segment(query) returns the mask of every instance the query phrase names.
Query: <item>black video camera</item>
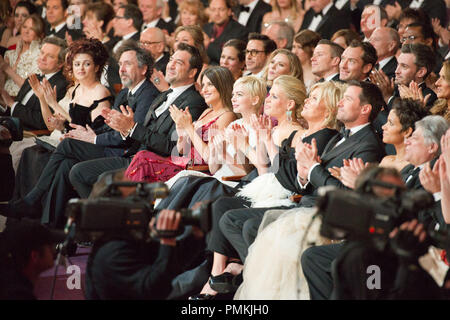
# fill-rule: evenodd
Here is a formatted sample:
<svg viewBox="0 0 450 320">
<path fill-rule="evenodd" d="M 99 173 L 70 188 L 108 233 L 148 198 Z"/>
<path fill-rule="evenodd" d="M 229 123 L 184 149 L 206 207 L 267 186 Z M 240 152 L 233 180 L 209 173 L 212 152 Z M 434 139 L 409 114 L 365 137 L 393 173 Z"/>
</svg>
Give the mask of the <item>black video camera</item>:
<svg viewBox="0 0 450 320">
<path fill-rule="evenodd" d="M 5 147 L 9 147 L 12 143 L 14 141 L 21 141 L 23 138 L 23 132 L 21 124 L 19 119 L 14 117 L 0 117 L 0 126 L 1 126 L 5 127 L 10 133 L 11 137 L 12 138 L 4 140 L 0 139 L 0 146 Z"/>
<path fill-rule="evenodd" d="M 66 210 L 68 218 L 68 224 L 74 225 L 75 229 L 74 240 L 78 242 L 95 242 L 101 239 L 114 238 L 118 237 L 129 238 L 140 241 L 145 241 L 149 239 L 149 223 L 152 217 L 158 214 L 154 209 L 153 204 L 156 199 L 166 197 L 169 192 L 167 185 L 163 183 L 123 182 L 111 182 L 102 193 L 100 197 L 89 199 L 71 199 L 68 204 Z M 198 209 L 185 209 L 179 210 L 182 216 L 181 221 L 182 225 L 175 234 L 180 234 L 184 225 L 195 225 L 201 228 L 203 232 L 208 232 L 211 228 L 211 224 L 210 203 L 202 204 Z M 118 187 L 135 187 L 137 191 L 125 198 L 121 198 L 122 194 Z M 173 236 L 174 234 L 164 233 L 156 233 L 155 237 L 166 237 Z"/>
<path fill-rule="evenodd" d="M 418 211 L 431 207 L 434 203 L 434 198 L 430 193 L 420 190 L 414 190 L 397 193 L 395 197 L 382 198 L 367 194 L 363 194 L 348 190 L 332 189 L 325 189 L 324 193 L 320 196 L 317 202 L 318 210 L 318 214 L 322 215 L 322 223 L 320 231 L 322 235 L 331 239 L 342 240 L 342 239 L 362 241 L 371 241 L 374 246 L 380 251 L 384 250 L 389 238 L 389 233 L 396 227 L 405 221 L 414 219 L 417 215 Z M 372 184 L 384 187 L 396 188 L 396 186 L 379 181 L 373 181 Z"/>
</svg>

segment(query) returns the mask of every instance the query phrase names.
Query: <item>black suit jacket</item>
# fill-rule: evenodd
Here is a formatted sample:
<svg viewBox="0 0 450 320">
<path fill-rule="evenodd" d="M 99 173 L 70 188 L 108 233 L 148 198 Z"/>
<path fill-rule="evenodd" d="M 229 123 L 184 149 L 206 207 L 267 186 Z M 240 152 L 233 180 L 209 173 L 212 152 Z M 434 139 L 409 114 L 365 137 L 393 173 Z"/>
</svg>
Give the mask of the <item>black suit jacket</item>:
<svg viewBox="0 0 450 320">
<path fill-rule="evenodd" d="M 161 17 L 156 25 L 156 27 L 160 28 L 162 30 L 167 30 L 168 33 L 171 34 L 174 32 L 175 28 L 174 24 L 170 21 L 171 22 L 167 22 L 163 19 Z"/>
<path fill-rule="evenodd" d="M 163 56 L 159 61 L 155 62 L 154 67 L 156 69 L 159 71 L 163 72 L 164 76 L 166 72 L 166 67 L 168 63 L 170 58 L 170 54 L 167 52 L 165 52 Z"/>
<path fill-rule="evenodd" d="M 309 185 L 306 189 L 298 188 L 299 193 L 309 195 L 314 199 L 317 195 L 318 188 L 322 186 L 335 186 L 341 188 L 346 188 L 340 181 L 331 175 L 328 169 L 335 166 L 343 167 L 343 159 L 360 158 L 365 162 L 379 162 L 385 154 L 383 145 L 370 124 L 352 135 L 338 146 L 334 147 L 341 138 L 341 136 L 337 135 L 330 139 L 321 156 L 322 163 L 314 168 L 311 173 Z M 301 204 L 305 201 L 302 197 Z"/>
<path fill-rule="evenodd" d="M 65 40 L 66 33 L 68 30 L 67 25 L 64 25 L 58 32 L 54 34 L 56 36 L 60 38 Z M 50 34 L 51 27 L 50 24 L 46 23 L 45 30 L 45 35 L 47 36 L 51 35 Z"/>
<path fill-rule="evenodd" d="M 139 150 L 149 150 L 163 156 L 167 156 L 171 155 L 172 150 L 176 147 L 175 126 L 168 109 L 156 118 L 155 110 L 166 100 L 161 98 L 166 95 L 163 91 L 155 100 L 150 107 L 143 124 L 138 123 L 130 138 L 134 141 L 133 145 L 127 152 L 125 156 L 129 156 L 133 155 Z M 196 90 L 194 84 L 178 96 L 172 104 L 176 105 L 180 109 L 184 109 L 188 106 L 194 122 L 198 118 L 207 107 L 202 96 Z"/>
<path fill-rule="evenodd" d="M 247 23 L 245 26 L 250 34 L 250 32 L 255 32 L 260 33 L 263 16 L 268 12 L 272 11 L 272 7 L 264 1 L 263 0 L 259 0 L 248 19 Z M 236 19 L 238 18 L 241 11 L 240 5 L 236 5 L 233 9 Z"/>
<path fill-rule="evenodd" d="M 223 45 L 230 39 L 242 39 L 247 40 L 248 34 L 249 32 L 246 28 L 236 21 L 231 18 L 229 22 L 226 26 L 222 34 L 211 42 L 208 47 L 207 52 L 208 55 L 211 60 L 210 63 L 214 65 L 218 65 L 219 63 Z M 212 40 L 213 32 L 213 23 L 209 23 L 204 26 L 204 31 Z"/>
<path fill-rule="evenodd" d="M 31 89 L 31 87 L 27 78 L 19 91 L 15 99 L 16 102 L 18 102 L 13 111 L 12 116 L 19 118 L 24 129 L 25 130 L 38 130 L 47 129 L 46 125 L 42 116 L 39 100 L 35 94 L 33 94 L 24 106 L 21 101 Z M 59 71 L 48 80 L 52 87 L 56 86 L 57 96 L 57 100 L 59 101 L 65 96 L 68 84 L 61 71 Z"/>
<path fill-rule="evenodd" d="M 324 39 L 330 39 L 335 32 L 341 29 L 349 28 L 351 20 L 351 18 L 348 12 L 339 10 L 333 5 L 323 17 L 317 28 L 316 27 L 316 32 L 320 34 Z M 315 13 L 311 7 L 306 13 L 300 30 L 307 29 L 311 23 L 314 17 Z"/>
<path fill-rule="evenodd" d="M 395 71 L 397 67 L 398 63 L 396 57 L 394 56 L 381 70 L 391 79 L 395 77 Z"/>
<path fill-rule="evenodd" d="M 143 124 L 150 105 L 152 104 L 154 100 L 159 94 L 159 92 L 153 84 L 147 80 L 144 80 L 144 82 L 134 94 L 134 97 L 128 101 L 128 95 L 129 89 L 127 88 L 122 89 L 118 94 L 114 102 L 113 109 L 120 111 L 120 105 L 127 105 L 131 107 L 134 113 L 134 121 L 138 123 Z M 120 133 L 112 129 L 99 135 L 96 137 L 96 143 L 97 145 L 106 147 L 104 152 L 106 157 L 111 156 L 122 156 L 126 148 L 130 147 L 131 143 L 122 139 Z"/>
</svg>

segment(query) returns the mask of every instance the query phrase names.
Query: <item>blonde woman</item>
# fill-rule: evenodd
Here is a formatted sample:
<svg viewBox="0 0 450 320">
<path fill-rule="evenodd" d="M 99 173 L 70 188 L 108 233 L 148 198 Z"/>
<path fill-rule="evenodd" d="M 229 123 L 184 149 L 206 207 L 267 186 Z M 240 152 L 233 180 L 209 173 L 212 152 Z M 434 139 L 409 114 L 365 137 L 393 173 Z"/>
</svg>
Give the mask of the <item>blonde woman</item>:
<svg viewBox="0 0 450 320">
<path fill-rule="evenodd" d="M 283 21 L 291 25 L 295 32 L 299 30 L 302 24 L 305 12 L 305 10 L 300 6 L 299 8 L 296 0 L 272 0 L 272 11 L 265 14 L 262 21 L 261 33 L 269 26 L 271 22 L 278 21 Z"/>
<path fill-rule="evenodd" d="M 286 49 L 277 49 L 271 53 L 267 61 L 268 61 L 263 72 L 262 78 L 266 81 L 268 87 L 272 87 L 273 80 L 282 75 L 290 75 L 298 79 L 303 82 L 303 73 L 302 66 L 299 59 L 295 54 L 290 51 Z"/>
<path fill-rule="evenodd" d="M 306 298 L 307 294 L 301 281 L 302 275 L 299 257 L 303 249 L 302 242 L 306 228 L 314 212 L 314 208 L 304 208 L 300 209 L 264 211 L 261 215 L 258 235 L 248 250 L 248 254 L 245 260 L 243 275 L 244 281 L 235 294 L 235 299 L 291 299 Z M 302 142 L 315 138 L 320 154 L 331 137 L 336 133 L 337 123 L 336 118 L 338 101 L 342 98 L 346 86 L 332 82 L 323 82 L 313 86 L 303 108 L 302 115 L 307 121 L 310 128 L 302 134 Z M 297 171 L 293 170 L 290 179 L 295 181 Z M 317 235 L 317 223 L 313 233 Z"/>
</svg>

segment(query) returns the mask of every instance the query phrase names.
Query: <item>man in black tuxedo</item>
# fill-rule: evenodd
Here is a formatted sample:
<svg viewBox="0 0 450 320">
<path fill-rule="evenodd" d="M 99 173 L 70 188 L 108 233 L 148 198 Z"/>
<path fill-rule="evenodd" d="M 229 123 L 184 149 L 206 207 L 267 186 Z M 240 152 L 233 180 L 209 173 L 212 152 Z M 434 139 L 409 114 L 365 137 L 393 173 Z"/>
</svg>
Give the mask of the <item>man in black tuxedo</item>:
<svg viewBox="0 0 450 320">
<path fill-rule="evenodd" d="M 45 33 L 47 37 L 52 35 L 60 38 L 65 40 L 66 33 L 68 30 L 67 25 L 65 20 L 67 15 L 67 9 L 69 4 L 68 0 L 48 0 L 46 4 L 46 22 Z"/>
<path fill-rule="evenodd" d="M 239 23 L 247 28 L 248 32 L 255 32 L 260 33 L 261 29 L 262 20 L 264 15 L 272 10 L 272 7 L 263 0 L 239 0 L 239 5 L 236 5 L 233 9 L 234 15 Z"/>
<path fill-rule="evenodd" d="M 159 28 L 168 34 L 172 34 L 175 29 L 175 25 L 171 22 L 167 22 L 161 17 L 164 4 L 163 0 L 138 0 L 138 4 L 139 8 L 143 15 L 143 19 L 144 23 L 143 23 L 141 31 L 142 31 L 148 28 L 155 27 Z"/>
<path fill-rule="evenodd" d="M 429 109 L 433 105 L 437 97 L 435 93 L 425 85 L 425 80 L 432 71 L 435 63 L 433 52 L 428 46 L 421 44 L 404 44 L 401 49 L 401 53 L 398 58 L 398 65 L 395 74 L 395 81 L 389 80 L 387 76 L 381 71 L 375 71 L 373 75 L 372 80 L 379 86 L 383 93 L 384 98 L 387 103 L 387 111 L 390 111 L 394 98 L 400 97 L 398 86 L 403 85 L 409 87 L 410 83 L 413 81 L 418 84 L 424 97 L 429 96 L 426 105 Z"/>
<path fill-rule="evenodd" d="M 311 3 L 311 8 L 306 13 L 300 30 L 307 29 L 314 31 L 320 34 L 323 39 L 330 39 L 335 32 L 341 29 L 345 29 L 349 27 L 351 18 L 346 11 L 340 11 L 336 8 L 331 0 L 324 0 L 322 1 L 316 1 Z"/>
<path fill-rule="evenodd" d="M 170 57 L 169 53 L 164 51 L 166 46 L 165 36 L 164 32 L 160 29 L 155 27 L 156 28 L 148 28 L 141 32 L 140 37 L 139 43 L 141 47 L 148 51 L 152 56 L 155 62 L 155 69 L 165 74 L 166 68 L 168 62 Z"/>
<path fill-rule="evenodd" d="M 319 82 L 326 81 L 339 81 L 339 66 L 341 61 L 341 57 L 344 50 L 341 46 L 331 41 L 326 39 L 321 39 L 318 43 L 314 50 L 313 56 L 311 58 L 311 62 L 312 72 L 315 76 L 319 77 Z"/>
<path fill-rule="evenodd" d="M 400 39 L 398 33 L 395 29 L 386 27 L 377 27 L 373 32 L 369 40 L 375 49 L 378 57 L 377 65 L 375 66 L 377 70 L 381 70 L 392 80 L 395 76 L 395 71 L 397 67 L 397 60 L 395 56 L 399 47 L 400 43 Z"/>
<path fill-rule="evenodd" d="M 219 65 L 223 45 L 230 39 L 246 39 L 249 32 L 244 26 L 232 18 L 232 4 L 231 0 L 210 0 L 209 10 L 211 23 L 206 24 L 203 28 L 204 32 L 207 34 L 211 41 L 207 49 L 207 53 L 210 59 L 210 63 L 214 65 Z"/>
<path fill-rule="evenodd" d="M 416 122 L 416 128 L 412 135 L 405 142 L 405 160 L 412 163 L 401 171 L 403 181 L 408 189 L 423 189 L 420 180 L 419 174 L 422 168 L 429 162 L 436 158 L 440 153 L 440 140 L 450 126 L 441 116 L 428 116 Z M 301 261 L 304 274 L 308 282 L 311 299 L 316 300 L 330 299 L 333 288 L 333 280 L 331 274 L 331 265 L 341 251 L 343 244 L 335 244 L 331 245 L 312 247 L 306 250 L 301 257 Z M 431 222 L 445 223 L 440 210 L 439 195 L 435 193 L 436 206 L 430 210 L 425 210 L 418 213 L 418 221 L 427 225 Z"/>
<path fill-rule="evenodd" d="M 120 133 L 123 139 L 129 141 L 133 144 L 122 157 L 104 158 L 80 163 L 73 168 L 71 174 L 71 181 L 75 185 L 81 196 L 87 196 L 90 192 L 99 175 L 106 171 L 126 168 L 130 163 L 135 153 L 141 150 L 149 150 L 163 156 L 170 156 L 176 146 L 175 131 L 175 124 L 169 113 L 169 106 L 174 105 L 181 109 L 188 107 L 194 122 L 206 108 L 204 100 L 196 90 L 194 84 L 202 68 L 202 61 L 198 49 L 186 44 L 180 44 L 168 63 L 166 73 L 166 79 L 170 85 L 169 90 L 161 93 L 151 105 L 145 117 L 143 124 L 134 121 L 131 110 L 121 112 L 113 111 L 106 117 L 109 126 Z"/>
<path fill-rule="evenodd" d="M 38 66 L 44 76 L 48 80 L 52 87 L 56 86 L 57 100 L 61 99 L 65 96 L 66 90 L 68 84 L 61 70 L 64 64 L 67 46 L 65 40 L 55 37 L 46 37 L 43 42 L 38 60 Z M 24 129 L 27 130 L 40 130 L 47 129 L 46 125 L 42 116 L 41 109 L 38 97 L 34 93 L 27 78 L 20 89 L 18 94 L 14 100 L 6 91 L 2 90 L 2 97 L 7 107 L 10 108 L 10 115 L 19 118 Z"/>
<path fill-rule="evenodd" d="M 319 161 L 314 139 L 311 147 L 307 144 L 300 144 L 296 149 L 297 169 L 298 173 L 296 189 L 303 195 L 300 206 L 312 206 L 317 196 L 318 187 L 330 185 L 345 188 L 343 184 L 328 172 L 328 168 L 336 166 L 341 168 L 344 159 L 349 159 L 362 156 L 368 162 L 379 162 L 384 155 L 384 149 L 379 139 L 371 127 L 370 123 L 377 115 L 380 109 L 380 103 L 383 99 L 381 93 L 377 87 L 370 83 L 352 81 L 346 91 L 343 99 L 339 102 L 337 118 L 344 123 L 346 131 L 343 135 L 337 135 L 332 138 L 325 148 Z M 256 238 L 258 227 L 266 210 L 254 209 L 243 209 L 233 208 L 233 203 L 223 203 L 222 208 L 218 205 L 219 199 L 214 206 L 215 210 L 225 210 L 226 212 L 220 220 L 219 225 L 224 235 L 237 251 L 242 259 L 246 258 L 248 247 Z"/>
<path fill-rule="evenodd" d="M 78 162 L 99 158 L 123 155 L 126 149 L 131 146 L 130 141 L 123 140 L 119 133 L 112 129 L 96 136 L 92 130 L 79 126 L 75 129 L 70 131 L 67 138 L 60 143 L 52 155 L 35 187 L 25 198 L 9 205 L 9 213 L 20 215 L 27 212 L 34 213 L 44 223 L 49 223 L 58 227 L 64 224 L 63 215 L 67 200 L 76 195 L 69 181 L 69 171 Z M 143 123 L 149 105 L 160 92 L 145 78 L 150 76 L 153 69 L 153 61 L 151 57 L 144 49 L 140 48 L 133 42 L 126 42 L 119 50 L 120 77 L 124 88 L 117 96 L 114 103 L 113 110 L 120 110 L 120 107 L 128 105 L 134 114 L 135 121 Z M 41 203 L 43 208 L 41 218 Z"/>
<path fill-rule="evenodd" d="M 113 21 L 114 29 L 114 35 L 121 38 L 114 46 L 113 49 L 113 53 L 115 54 L 122 43 L 126 40 L 130 39 L 135 41 L 139 41 L 140 36 L 140 32 L 141 26 L 143 22 L 143 17 L 141 12 L 137 6 L 130 4 L 119 7 L 115 17 Z"/>
</svg>

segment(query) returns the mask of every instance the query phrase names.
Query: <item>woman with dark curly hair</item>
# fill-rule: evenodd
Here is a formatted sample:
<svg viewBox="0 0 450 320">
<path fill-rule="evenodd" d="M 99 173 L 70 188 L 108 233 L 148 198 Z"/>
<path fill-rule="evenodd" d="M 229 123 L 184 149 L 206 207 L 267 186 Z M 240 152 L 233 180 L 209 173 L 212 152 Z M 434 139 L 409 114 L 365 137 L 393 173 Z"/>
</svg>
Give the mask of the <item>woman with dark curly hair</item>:
<svg viewBox="0 0 450 320">
<path fill-rule="evenodd" d="M 70 129 L 69 123 L 81 126 L 89 126 L 92 130 L 97 131 L 104 127 L 104 119 L 101 115 L 102 108 L 110 108 L 112 97 L 108 89 L 100 83 L 100 77 L 102 73 L 109 56 L 105 47 L 98 39 L 81 39 L 72 43 L 69 48 L 66 58 L 66 64 L 64 68 L 64 74 L 69 81 L 73 81 L 75 85 L 67 91 L 66 96 L 70 97 L 69 108 L 68 112 L 57 103 L 55 93 L 49 82 L 44 79 L 42 84 L 38 81 L 36 77 L 31 77 L 30 84 L 40 101 L 42 113 L 46 124 L 49 130 L 57 129 L 59 130 Z"/>
<path fill-rule="evenodd" d="M 110 108 L 112 98 L 108 89 L 100 83 L 100 76 L 108 58 L 108 54 L 103 44 L 98 39 L 80 39 L 71 44 L 66 55 L 66 64 L 64 70 L 65 76 L 75 84 L 68 90 L 66 96 L 58 102 L 54 90 L 44 77 L 41 84 L 35 75 L 30 76 L 29 81 L 34 92 L 39 99 L 43 117 L 48 129 L 53 131 L 50 137 L 40 137 L 38 145 L 34 145 L 24 149 L 18 167 L 16 177 L 16 188 L 14 197 L 19 198 L 25 195 L 34 187 L 50 158 L 52 152 L 39 145 L 42 141 L 49 142 L 48 149 L 52 149 L 50 145 L 56 146 L 64 136 L 62 132 L 76 128 L 73 132 L 79 132 L 85 130 L 92 130 L 98 135 L 108 128 L 101 113 L 103 108 Z M 67 135 L 71 134 L 70 130 Z"/>
</svg>

